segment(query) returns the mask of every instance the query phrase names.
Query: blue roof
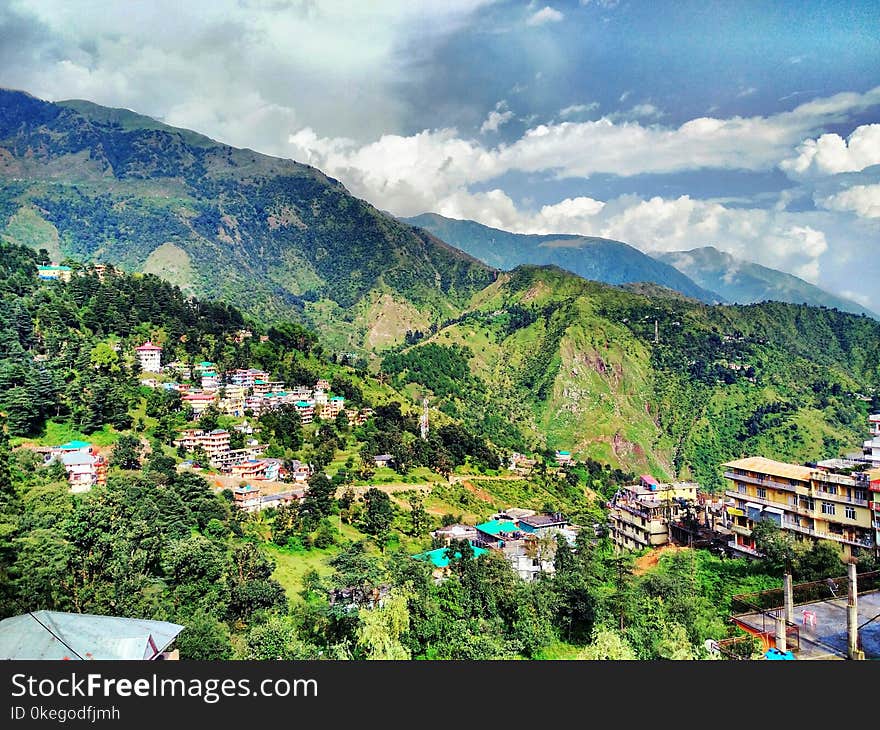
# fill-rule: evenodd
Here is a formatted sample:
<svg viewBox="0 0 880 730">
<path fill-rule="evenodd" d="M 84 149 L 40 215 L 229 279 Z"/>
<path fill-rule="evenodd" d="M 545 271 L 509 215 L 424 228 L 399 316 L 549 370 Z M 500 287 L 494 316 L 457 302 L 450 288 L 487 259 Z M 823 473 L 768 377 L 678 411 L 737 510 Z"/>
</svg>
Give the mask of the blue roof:
<svg viewBox="0 0 880 730">
<path fill-rule="evenodd" d="M 480 524 L 476 526 L 476 529 L 487 534 L 495 536 L 499 535 L 501 533 L 508 533 L 517 531 L 519 529 L 515 523 L 509 520 L 492 520 Z"/>
<path fill-rule="evenodd" d="M 429 560 L 435 566 L 441 568 L 447 567 L 450 562 L 447 553 L 447 548 L 444 547 L 411 556 L 415 559 L 420 560 Z M 477 557 L 489 551 L 483 548 L 472 546 L 474 557 Z M 459 559 L 463 556 L 460 551 L 455 552 L 455 559 Z"/>
<path fill-rule="evenodd" d="M 91 447 L 91 443 L 79 440 L 73 440 L 61 445 L 59 448 L 63 450 L 78 450 Z"/>
</svg>

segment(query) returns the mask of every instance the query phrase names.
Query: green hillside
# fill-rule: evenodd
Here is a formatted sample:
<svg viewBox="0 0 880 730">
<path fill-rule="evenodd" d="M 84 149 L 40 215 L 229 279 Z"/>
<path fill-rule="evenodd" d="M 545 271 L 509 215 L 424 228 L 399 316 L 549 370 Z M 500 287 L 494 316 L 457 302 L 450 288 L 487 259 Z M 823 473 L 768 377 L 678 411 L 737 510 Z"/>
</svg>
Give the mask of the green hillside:
<svg viewBox="0 0 880 730">
<path fill-rule="evenodd" d="M 360 350 L 389 345 L 399 331 L 455 316 L 473 293 L 492 281 L 493 272 L 478 261 L 352 197 L 340 183 L 309 166 L 223 145 L 190 131 L 177 129 L 127 110 L 109 109 L 82 100 L 51 104 L 21 92 L 0 91 L 0 238 L 82 261 L 111 263 L 129 270 L 161 271 L 170 265 L 173 279 L 190 293 L 236 304 L 248 313 L 267 320 L 294 316 L 321 329 L 324 341 L 335 348 Z"/>
<path fill-rule="evenodd" d="M 470 310 L 429 337 L 385 357 L 383 365 L 400 388 L 407 382 L 437 398 L 443 409 L 492 439 L 511 446 L 561 449 L 633 470 L 645 470 L 668 477 L 694 477 L 714 489 L 722 485 L 718 465 L 728 458 L 754 453 L 799 461 L 834 456 L 859 444 L 866 427 L 867 403 L 854 396 L 874 391 L 880 377 L 880 324 L 872 320 L 825 309 L 777 303 L 743 306 L 707 306 L 682 298 L 653 298 L 587 281 L 553 268 L 520 267 L 475 296 Z"/>
</svg>

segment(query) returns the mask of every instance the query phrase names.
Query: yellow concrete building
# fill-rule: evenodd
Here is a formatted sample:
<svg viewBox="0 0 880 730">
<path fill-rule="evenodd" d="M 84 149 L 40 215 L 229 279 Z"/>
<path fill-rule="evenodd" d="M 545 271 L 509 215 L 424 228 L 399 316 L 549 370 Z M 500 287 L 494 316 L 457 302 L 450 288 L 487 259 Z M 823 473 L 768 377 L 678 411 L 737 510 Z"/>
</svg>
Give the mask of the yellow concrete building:
<svg viewBox="0 0 880 730">
<path fill-rule="evenodd" d="M 661 483 L 649 475 L 643 475 L 637 484 L 622 487 L 608 505 L 609 535 L 617 550 L 637 550 L 665 545 L 669 540 L 669 522 L 677 519 L 682 508 L 697 499 L 698 485 L 692 482 Z"/>
<path fill-rule="evenodd" d="M 735 536 L 728 546 L 742 553 L 756 555 L 755 545 L 751 536 L 752 528 L 760 520 L 769 519 L 802 539 L 827 539 L 840 545 L 844 555 L 851 556 L 861 551 L 877 549 L 876 528 L 877 502 L 871 499 L 879 497 L 880 468 L 848 474 L 841 470 L 784 463 L 761 457 L 749 457 L 724 464 L 725 476 L 732 484 L 725 494 L 734 504 L 727 509 L 731 520 L 730 528 Z"/>
</svg>

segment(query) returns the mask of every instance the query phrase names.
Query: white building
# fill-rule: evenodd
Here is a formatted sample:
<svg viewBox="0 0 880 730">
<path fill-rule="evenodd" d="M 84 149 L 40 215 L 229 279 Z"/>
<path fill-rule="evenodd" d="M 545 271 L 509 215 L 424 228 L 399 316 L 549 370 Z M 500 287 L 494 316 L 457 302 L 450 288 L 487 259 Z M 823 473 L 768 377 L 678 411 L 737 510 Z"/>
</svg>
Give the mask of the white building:
<svg viewBox="0 0 880 730">
<path fill-rule="evenodd" d="M 872 467 L 880 467 L 880 414 L 873 414 L 869 416 L 869 427 L 872 439 L 864 441 L 863 446 L 863 453 L 865 461 L 869 461 Z"/>
<path fill-rule="evenodd" d="M 140 363 L 142 371 L 147 372 L 161 372 L 161 358 L 162 348 L 148 340 L 147 342 L 140 346 L 135 348 L 136 353 Z"/>
</svg>

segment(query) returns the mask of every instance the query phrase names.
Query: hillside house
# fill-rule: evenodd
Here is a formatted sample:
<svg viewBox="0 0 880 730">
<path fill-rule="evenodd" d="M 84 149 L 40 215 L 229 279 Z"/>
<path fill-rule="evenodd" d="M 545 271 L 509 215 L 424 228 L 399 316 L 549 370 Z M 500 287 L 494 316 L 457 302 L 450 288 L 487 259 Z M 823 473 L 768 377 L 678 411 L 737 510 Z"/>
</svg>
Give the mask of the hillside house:
<svg viewBox="0 0 880 730">
<path fill-rule="evenodd" d="M 524 532 L 536 535 L 540 537 L 559 532 L 568 526 L 568 520 L 560 513 L 556 513 L 549 515 L 533 515 L 520 517 L 517 521 L 519 528 Z"/>
<path fill-rule="evenodd" d="M 454 524 L 441 527 L 435 530 L 431 533 L 432 537 L 443 540 L 446 545 L 453 540 L 467 540 L 471 543 L 479 537 L 476 527 L 463 524 Z"/>
<path fill-rule="evenodd" d="M 70 267 L 57 264 L 52 264 L 48 265 L 41 265 L 37 267 L 37 274 L 39 279 L 44 281 L 55 280 L 66 282 L 70 281 L 72 271 Z"/>
<path fill-rule="evenodd" d="M 188 406 L 192 408 L 194 416 L 197 417 L 203 413 L 210 405 L 216 404 L 217 400 L 217 392 L 188 392 L 181 396 L 181 402 L 184 408 Z"/>
<path fill-rule="evenodd" d="M 413 555 L 412 558 L 417 560 L 429 562 L 433 566 L 432 573 L 435 580 L 441 580 L 449 574 L 450 570 L 450 563 L 449 548 L 444 547 Z M 488 552 L 484 547 L 472 546 L 474 559 Z M 459 550 L 451 557 L 454 559 L 461 559 L 462 555 Z"/>
<path fill-rule="evenodd" d="M 697 501 L 699 485 L 692 482 L 661 483 L 651 475 L 642 475 L 638 483 L 621 487 L 608 505 L 609 535 L 617 550 L 630 549 L 635 550 L 666 545 L 670 539 L 671 524 L 680 519 L 682 512 Z"/>
<path fill-rule="evenodd" d="M 261 506 L 261 489 L 248 483 L 247 485 L 236 487 L 233 491 L 233 500 L 235 505 L 239 508 L 250 512 L 259 510 Z"/>
<path fill-rule="evenodd" d="M 493 519 L 476 525 L 476 529 L 478 533 L 478 544 L 482 547 L 502 547 L 506 541 L 520 539 L 523 537 L 523 533 L 518 527 L 516 523 L 510 520 L 503 520 Z"/>
<path fill-rule="evenodd" d="M 313 422 L 315 411 L 315 403 L 312 401 L 297 401 L 293 404 L 300 416 L 302 424 L 306 425 Z"/>
<path fill-rule="evenodd" d="M 557 465 L 562 466 L 568 465 L 574 463 L 573 457 L 569 451 L 563 451 L 557 450 L 555 453 L 555 458 Z"/>
<path fill-rule="evenodd" d="M 57 459 L 64 467 L 71 491 L 77 493 L 89 491 L 94 485 L 106 483 L 109 466 L 106 459 L 95 450 L 89 442 L 74 440 L 50 449 L 45 463 L 51 463 Z"/>
<path fill-rule="evenodd" d="M 319 379 L 316 381 L 315 388 L 316 390 L 329 391 L 331 386 L 328 380 L 324 379 Z"/>
<path fill-rule="evenodd" d="M 162 371 L 161 360 L 162 347 L 153 343 L 149 340 L 134 349 L 141 368 L 143 372 L 152 372 L 157 373 Z"/>
<path fill-rule="evenodd" d="M 393 461 L 393 457 L 388 454 L 380 454 L 374 456 L 373 459 L 375 466 L 379 468 L 384 467 L 390 468 Z"/>
</svg>

